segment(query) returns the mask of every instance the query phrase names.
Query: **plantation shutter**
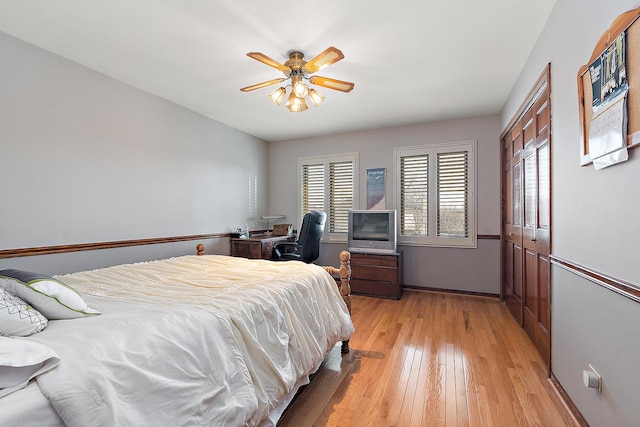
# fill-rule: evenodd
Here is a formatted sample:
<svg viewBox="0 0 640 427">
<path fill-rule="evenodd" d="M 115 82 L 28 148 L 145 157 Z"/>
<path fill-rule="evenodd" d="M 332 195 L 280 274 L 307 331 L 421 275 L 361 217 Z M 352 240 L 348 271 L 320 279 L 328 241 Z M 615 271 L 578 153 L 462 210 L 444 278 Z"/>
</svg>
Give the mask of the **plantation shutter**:
<svg viewBox="0 0 640 427">
<path fill-rule="evenodd" d="M 302 166 L 302 207 L 301 205 L 302 215 L 308 212 L 316 210 L 324 211 L 324 164 L 310 164 Z"/>
<path fill-rule="evenodd" d="M 428 183 L 429 179 L 429 154 L 401 157 L 400 174 L 400 231 L 401 235 L 428 235 L 428 209 L 429 187 Z"/>
<path fill-rule="evenodd" d="M 354 180 L 353 173 L 353 161 L 344 161 L 342 162 L 333 162 L 329 164 L 329 232 L 334 233 L 346 233 L 348 230 L 348 210 L 352 209 L 354 192 L 353 189 Z"/>
<path fill-rule="evenodd" d="M 437 184 L 437 235 L 445 237 L 467 237 L 469 233 L 468 203 L 469 189 L 468 151 L 461 152 L 437 153 L 437 162 L 438 175 Z"/>
</svg>

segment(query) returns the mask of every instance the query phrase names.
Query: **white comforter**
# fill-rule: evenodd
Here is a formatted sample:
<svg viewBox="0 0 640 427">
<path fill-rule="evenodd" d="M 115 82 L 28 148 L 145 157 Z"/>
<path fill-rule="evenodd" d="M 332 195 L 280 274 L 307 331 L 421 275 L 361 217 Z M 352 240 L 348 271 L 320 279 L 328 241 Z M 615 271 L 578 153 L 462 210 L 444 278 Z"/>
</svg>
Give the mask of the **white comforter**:
<svg viewBox="0 0 640 427">
<path fill-rule="evenodd" d="M 199 425 L 239 426 L 258 424 L 284 395 L 292 390 L 297 380 L 313 371 L 336 342 L 349 338 L 353 331 L 351 320 L 333 279 L 321 267 L 295 262 L 278 263 L 221 256 L 186 256 L 162 261 L 120 266 L 56 277 L 78 290 L 92 307 L 104 313 L 95 317 L 50 322 L 46 330 L 30 338 L 54 348 L 61 360 L 57 368 L 40 376 L 37 383 L 68 426 L 166 426 Z"/>
</svg>

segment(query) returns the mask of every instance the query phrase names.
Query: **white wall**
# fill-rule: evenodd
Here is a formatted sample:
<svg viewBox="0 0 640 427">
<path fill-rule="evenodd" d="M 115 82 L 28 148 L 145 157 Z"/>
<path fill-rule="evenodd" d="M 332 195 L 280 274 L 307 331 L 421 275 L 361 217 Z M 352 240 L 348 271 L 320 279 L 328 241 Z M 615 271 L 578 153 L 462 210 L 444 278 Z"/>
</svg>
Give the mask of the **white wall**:
<svg viewBox="0 0 640 427">
<path fill-rule="evenodd" d="M 503 129 L 546 64 L 551 62 L 552 116 L 552 251 L 554 255 L 612 276 L 640 285 L 640 221 L 636 220 L 640 207 L 637 184 L 640 173 L 640 161 L 637 148 L 631 152 L 629 161 L 600 171 L 579 166 L 580 134 L 576 77 L 579 68 L 587 62 L 599 37 L 619 14 L 640 6 L 638 0 L 558 0 L 542 35 L 538 41 L 503 110 L 501 120 Z M 593 283 L 553 265 L 552 270 L 552 370 L 591 425 L 630 425 L 640 419 L 640 407 L 629 399 L 640 395 L 640 372 L 632 361 L 637 359 L 640 336 L 638 325 L 639 305 L 612 292 L 601 289 Z M 590 362 L 603 376 L 605 387 L 601 394 L 582 385 L 582 371 Z"/>
<path fill-rule="evenodd" d="M 295 140 L 268 143 L 269 197 L 269 210 L 274 213 L 285 213 L 288 221 L 294 223 L 297 228 L 297 161 L 298 157 L 355 152 L 359 152 L 360 209 L 366 206 L 366 168 L 387 168 L 386 200 L 388 208 L 393 208 L 393 171 L 394 165 L 393 148 L 398 147 L 474 140 L 478 140 L 477 177 L 478 195 L 477 199 L 478 223 L 477 230 L 479 234 L 500 235 L 500 184 L 499 117 L 495 115 L 396 127 Z M 499 242 L 495 240 L 479 240 L 477 249 L 461 249 L 400 246 L 404 253 L 404 281 L 406 285 L 468 291 L 495 294 L 499 294 Z M 337 265 L 339 251 L 346 249 L 346 244 L 333 244 L 323 244 L 318 263 Z"/>
<path fill-rule="evenodd" d="M 0 175 L 3 203 L 0 212 L 0 249 L 5 249 L 223 232 L 246 223 L 253 224 L 266 205 L 266 143 L 246 134 L 4 34 L 0 32 Z M 91 268 L 95 263 L 86 258 L 87 264 L 61 262 L 56 273 L 72 268 Z M 167 252 L 153 244 L 142 248 L 149 260 Z M 122 261 L 113 251 L 101 252 L 101 265 Z M 15 260 L 0 260 L 0 266 L 14 265 Z"/>
</svg>

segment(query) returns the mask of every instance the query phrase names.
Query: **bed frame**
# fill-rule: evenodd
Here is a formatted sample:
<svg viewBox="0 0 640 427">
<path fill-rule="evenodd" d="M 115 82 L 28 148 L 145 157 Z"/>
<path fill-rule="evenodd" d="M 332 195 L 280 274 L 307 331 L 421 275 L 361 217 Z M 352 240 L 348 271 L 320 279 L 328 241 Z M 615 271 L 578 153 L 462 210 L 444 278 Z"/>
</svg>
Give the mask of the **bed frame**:
<svg viewBox="0 0 640 427">
<path fill-rule="evenodd" d="M 350 260 L 351 254 L 347 251 L 342 251 L 340 254 L 340 267 L 336 268 L 331 266 L 322 266 L 323 269 L 333 276 L 337 274 L 340 278 L 340 282 L 337 285 L 341 295 L 348 308 L 349 313 L 351 314 L 351 294 L 350 281 L 351 275 Z M 198 256 L 204 255 L 205 251 L 205 245 L 201 243 L 196 246 L 196 252 Z M 349 353 L 350 349 L 348 340 L 342 342 L 341 351 L 344 354 Z"/>
</svg>

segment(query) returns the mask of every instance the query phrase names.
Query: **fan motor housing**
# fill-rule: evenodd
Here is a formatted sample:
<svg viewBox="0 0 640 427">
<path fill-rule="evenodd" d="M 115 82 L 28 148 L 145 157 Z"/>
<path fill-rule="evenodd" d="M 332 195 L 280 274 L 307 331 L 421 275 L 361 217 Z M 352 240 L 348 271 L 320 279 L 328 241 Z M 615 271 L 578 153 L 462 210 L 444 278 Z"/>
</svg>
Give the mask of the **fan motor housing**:
<svg viewBox="0 0 640 427">
<path fill-rule="evenodd" d="M 304 58 L 304 53 L 297 51 L 290 51 L 288 54 L 290 59 L 283 64 L 293 70 L 301 70 L 306 63 L 303 58 Z"/>
</svg>

